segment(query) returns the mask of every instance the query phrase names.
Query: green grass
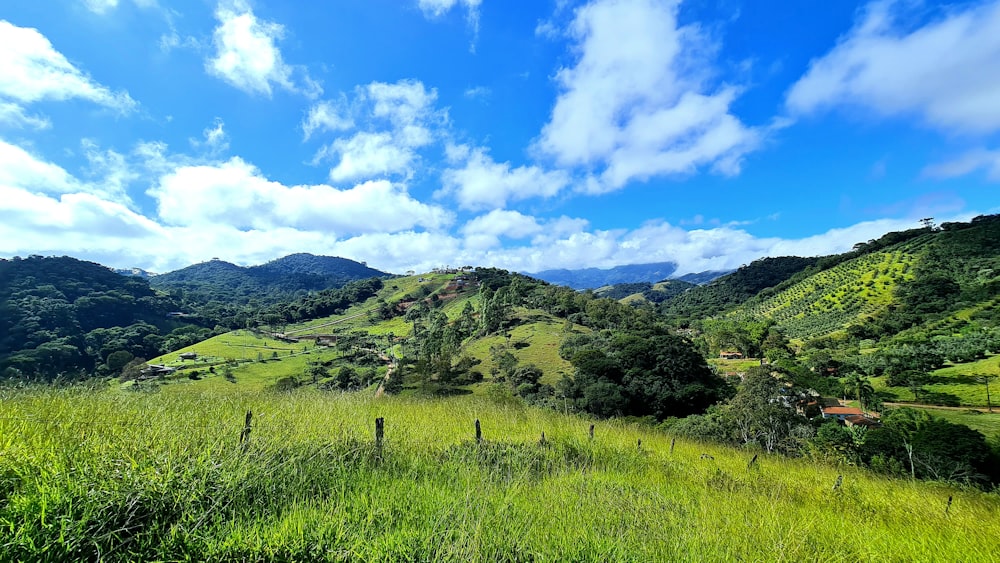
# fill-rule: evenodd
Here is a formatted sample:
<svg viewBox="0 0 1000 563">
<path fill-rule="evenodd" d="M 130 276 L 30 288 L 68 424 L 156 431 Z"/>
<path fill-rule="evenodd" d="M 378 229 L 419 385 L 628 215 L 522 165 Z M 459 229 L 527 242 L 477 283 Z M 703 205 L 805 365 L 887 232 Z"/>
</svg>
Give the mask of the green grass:
<svg viewBox="0 0 1000 563">
<path fill-rule="evenodd" d="M 954 423 L 965 425 L 984 434 L 989 439 L 995 440 L 1000 439 L 1000 408 L 994 407 L 994 413 L 986 413 L 975 411 L 957 410 L 939 409 L 929 408 L 925 409 L 931 414 Z"/>
<path fill-rule="evenodd" d="M 565 322 L 536 312 L 524 313 L 534 321 L 517 326 L 510 331 L 510 351 L 518 360 L 519 365 L 534 364 L 543 371 L 541 382 L 554 386 L 563 374 L 573 374 L 572 364 L 560 357 L 558 353 L 559 347 L 564 337 L 563 328 Z M 476 368 L 488 377 L 493 367 L 493 363 L 490 357 L 490 347 L 507 344 L 505 336 L 495 335 L 471 341 L 462 351 L 483 362 Z M 575 330 L 587 330 L 576 325 Z"/>
<path fill-rule="evenodd" d="M 933 484 L 881 478 L 850 467 L 839 468 L 764 455 L 748 470 L 750 453 L 678 440 L 673 448 L 670 435 L 616 422 L 598 422 L 593 443 L 586 438 L 589 420 L 472 397 L 422 401 L 312 391 L 284 394 L 254 392 L 157 394 L 44 389 L 0 390 L 4 406 L 0 428 L 0 557 L 8 561 L 130 560 L 587 561 L 989 561 L 1000 547 L 1000 500 L 997 495 Z M 372 444 L 373 419 L 385 416 L 386 442 L 380 457 Z M 255 412 L 247 449 L 240 448 L 239 437 L 247 408 Z M 473 420 L 482 420 L 485 443 L 473 442 Z M 837 475 L 844 475 L 842 487 L 832 490 Z"/>
<path fill-rule="evenodd" d="M 986 385 L 976 381 L 975 376 L 988 375 L 1000 376 L 1000 358 L 993 356 L 979 361 L 945 367 L 930 373 L 927 377 L 927 382 L 920 387 L 929 394 L 922 401 L 954 406 L 987 407 Z M 908 387 L 891 387 L 886 385 L 885 378 L 873 378 L 873 386 L 885 396 L 895 400 L 909 402 L 914 400 L 914 395 Z M 990 392 L 992 403 L 996 405 L 1000 404 L 1000 377 L 990 382 Z"/>
</svg>

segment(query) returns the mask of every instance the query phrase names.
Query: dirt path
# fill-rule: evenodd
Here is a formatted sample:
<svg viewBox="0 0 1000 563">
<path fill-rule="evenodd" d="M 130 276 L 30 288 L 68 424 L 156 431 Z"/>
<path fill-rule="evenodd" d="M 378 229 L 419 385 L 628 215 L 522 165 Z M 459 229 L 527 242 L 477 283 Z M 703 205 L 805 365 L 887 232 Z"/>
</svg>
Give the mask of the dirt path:
<svg viewBox="0 0 1000 563">
<path fill-rule="evenodd" d="M 884 406 L 919 408 L 958 411 L 965 411 L 972 410 L 990 414 L 1000 414 L 1000 406 L 994 408 L 992 413 L 985 407 L 980 407 L 962 406 L 958 407 L 935 405 L 930 405 L 914 403 L 896 402 L 885 402 Z"/>
</svg>

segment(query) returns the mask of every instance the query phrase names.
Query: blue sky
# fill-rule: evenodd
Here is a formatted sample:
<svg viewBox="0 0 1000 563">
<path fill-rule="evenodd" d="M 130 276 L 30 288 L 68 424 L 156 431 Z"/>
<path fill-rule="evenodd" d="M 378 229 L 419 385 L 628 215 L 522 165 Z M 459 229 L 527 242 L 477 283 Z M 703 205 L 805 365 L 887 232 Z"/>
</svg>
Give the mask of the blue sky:
<svg viewBox="0 0 1000 563">
<path fill-rule="evenodd" d="M 345 256 L 394 273 L 443 265 L 489 265 L 522 271 L 675 261 L 680 273 L 736 267 L 762 256 L 829 254 L 932 217 L 940 222 L 1000 211 L 1000 1 L 935 3 L 916 0 L 841 2 L 606 0 L 369 0 L 295 3 L 263 0 L 7 0 L 0 8 L 0 256 L 70 255 L 114 266 L 166 271 L 215 257 L 250 265 L 295 252 Z"/>
</svg>

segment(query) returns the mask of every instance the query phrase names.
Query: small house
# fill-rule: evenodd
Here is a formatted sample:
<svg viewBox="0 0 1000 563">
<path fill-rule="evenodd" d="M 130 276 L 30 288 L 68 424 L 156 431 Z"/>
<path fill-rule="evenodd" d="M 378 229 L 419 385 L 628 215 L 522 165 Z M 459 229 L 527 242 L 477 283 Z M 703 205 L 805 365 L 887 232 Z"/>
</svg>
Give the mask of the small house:
<svg viewBox="0 0 1000 563">
<path fill-rule="evenodd" d="M 730 360 L 743 359 L 743 354 L 737 351 L 726 350 L 728 351 L 721 351 L 719 356 L 721 359 Z"/>
<path fill-rule="evenodd" d="M 197 359 L 198 355 L 197 353 L 193 352 L 187 352 L 179 354 L 179 359 L 184 360 L 193 360 Z"/>
</svg>

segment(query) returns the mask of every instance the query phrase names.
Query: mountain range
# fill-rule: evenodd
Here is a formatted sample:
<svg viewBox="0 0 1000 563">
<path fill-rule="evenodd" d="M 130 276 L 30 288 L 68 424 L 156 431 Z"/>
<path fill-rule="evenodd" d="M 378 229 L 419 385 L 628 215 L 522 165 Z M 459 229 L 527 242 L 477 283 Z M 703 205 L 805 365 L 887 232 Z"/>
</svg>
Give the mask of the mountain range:
<svg viewBox="0 0 1000 563">
<path fill-rule="evenodd" d="M 727 271 L 715 271 L 687 274 L 680 276 L 674 276 L 677 270 L 677 264 L 670 262 L 622 265 L 606 269 L 595 268 L 573 269 L 555 269 L 526 274 L 535 278 L 554 284 L 568 286 L 577 290 L 592 289 L 621 284 L 638 283 L 654 283 L 670 279 L 676 279 L 696 284 L 706 283 L 729 272 Z"/>
</svg>

